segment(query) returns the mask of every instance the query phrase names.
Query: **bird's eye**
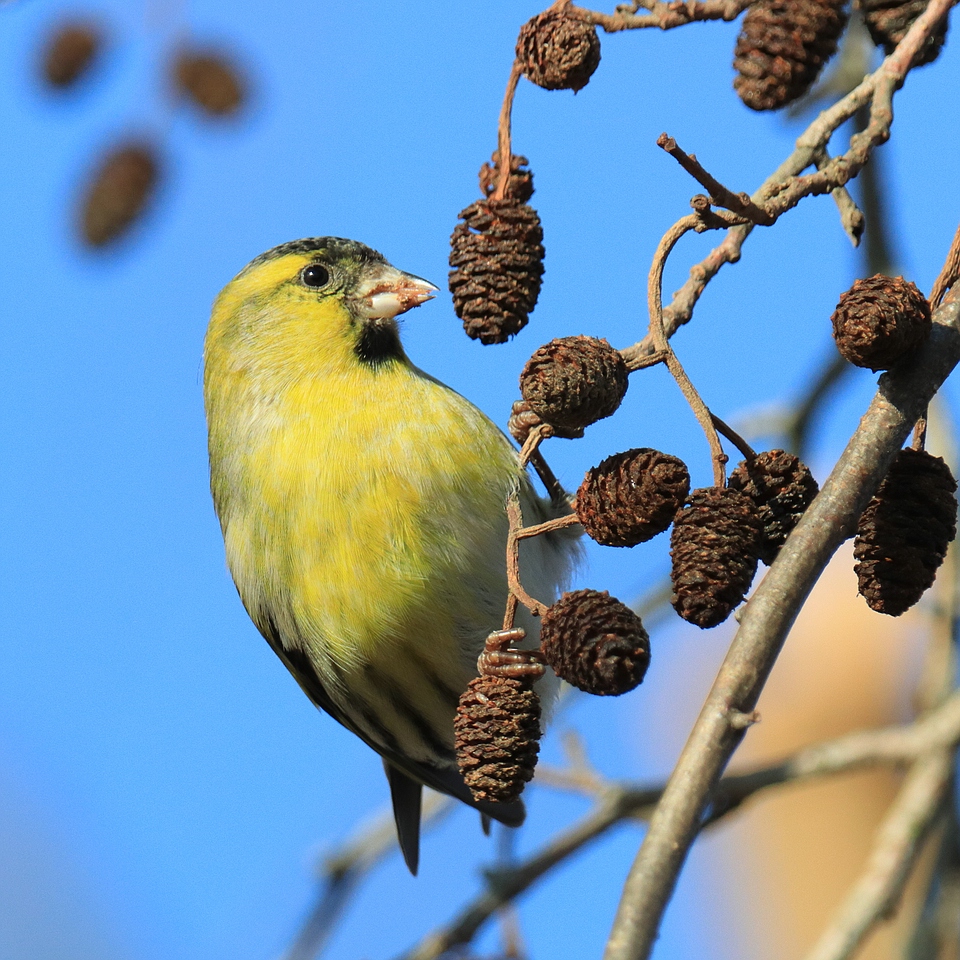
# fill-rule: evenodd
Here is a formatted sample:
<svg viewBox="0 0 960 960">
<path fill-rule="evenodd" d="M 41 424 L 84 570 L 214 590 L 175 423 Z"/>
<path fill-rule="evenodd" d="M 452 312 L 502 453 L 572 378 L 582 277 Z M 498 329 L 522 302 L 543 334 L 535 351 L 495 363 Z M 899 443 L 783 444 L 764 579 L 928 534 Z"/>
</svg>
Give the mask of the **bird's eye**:
<svg viewBox="0 0 960 960">
<path fill-rule="evenodd" d="M 329 282 L 330 276 L 329 271 L 321 264 L 314 263 L 307 266 L 302 270 L 301 275 L 302 282 L 308 287 L 319 288 L 324 286 Z"/>
</svg>

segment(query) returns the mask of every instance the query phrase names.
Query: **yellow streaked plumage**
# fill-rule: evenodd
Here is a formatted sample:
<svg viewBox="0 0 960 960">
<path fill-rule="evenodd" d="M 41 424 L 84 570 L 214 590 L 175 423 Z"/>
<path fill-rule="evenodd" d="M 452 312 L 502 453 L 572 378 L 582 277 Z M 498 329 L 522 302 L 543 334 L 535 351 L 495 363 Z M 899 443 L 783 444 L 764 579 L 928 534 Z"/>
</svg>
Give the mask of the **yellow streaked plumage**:
<svg viewBox="0 0 960 960">
<path fill-rule="evenodd" d="M 473 676 L 486 634 L 499 626 L 506 597 L 504 503 L 519 483 L 527 523 L 545 519 L 556 511 L 534 494 L 508 439 L 470 402 L 411 364 L 401 348 L 394 316 L 430 297 L 435 287 L 390 266 L 378 253 L 350 240 L 318 238 L 282 245 L 254 260 L 222 291 L 214 306 L 205 344 L 204 391 L 208 422 L 212 490 L 225 541 L 228 565 L 248 613 L 311 699 L 382 754 L 390 782 L 401 845 L 410 868 L 416 871 L 420 784 L 428 784 L 510 824 L 522 821 L 522 804 L 476 804 L 462 782 L 453 759 L 453 717 L 458 697 Z M 569 533 L 524 542 L 524 583 L 538 597 L 551 599 L 568 570 L 574 542 Z M 520 619 L 534 643 L 538 630 L 528 618 Z"/>
</svg>

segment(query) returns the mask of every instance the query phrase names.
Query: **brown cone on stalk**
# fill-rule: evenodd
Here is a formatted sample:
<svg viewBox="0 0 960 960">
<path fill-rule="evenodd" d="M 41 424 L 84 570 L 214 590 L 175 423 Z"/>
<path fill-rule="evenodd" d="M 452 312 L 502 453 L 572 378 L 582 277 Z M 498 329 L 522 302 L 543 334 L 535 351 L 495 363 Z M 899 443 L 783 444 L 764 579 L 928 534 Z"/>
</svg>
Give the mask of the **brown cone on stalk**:
<svg viewBox="0 0 960 960">
<path fill-rule="evenodd" d="M 67 22 L 59 25 L 50 38 L 43 52 L 41 66 L 43 77 L 50 86 L 63 89 L 73 86 L 89 69 L 98 55 L 103 43 L 103 33 L 98 25 L 88 22 Z"/>
<path fill-rule="evenodd" d="M 510 678 L 481 676 L 472 680 L 460 700 L 454 723 L 457 762 L 463 779 L 476 800 L 503 803 L 516 801 L 533 775 L 539 750 L 540 724 L 540 703 L 538 695 L 527 682 Z"/>
<path fill-rule="evenodd" d="M 102 247 L 120 238 L 142 215 L 152 200 L 157 186 L 160 167 L 159 154 L 155 147 L 145 142 L 132 142 L 114 148 L 104 155 L 86 191 L 81 208 L 81 234 L 87 244 L 94 247 Z"/>
<path fill-rule="evenodd" d="M 846 24 L 845 0 L 761 0 L 748 9 L 736 44 L 733 64 L 738 73 L 733 85 L 745 105 L 757 111 L 775 110 L 783 107 L 802 96 L 813 83 L 823 66 L 836 51 L 839 38 Z"/>
<path fill-rule="evenodd" d="M 588 22 L 576 19 L 558 11 L 548 10 L 532 18 L 521 27 L 516 46 L 516 56 L 525 76 L 540 87 L 550 90 L 569 89 L 577 92 L 586 85 L 599 64 L 601 57 L 600 43 L 595 27 Z"/>
<path fill-rule="evenodd" d="M 627 366 L 621 354 L 604 339 L 580 335 L 555 339 L 537 349 L 527 362 L 520 376 L 521 394 L 534 412 L 545 422 L 566 431 L 577 431 L 614 413 L 625 395 L 629 382 Z"/>
<path fill-rule="evenodd" d="M 480 199 L 459 213 L 460 220 L 451 237 L 449 286 L 457 316 L 461 318 L 467 335 L 485 344 L 504 343 L 525 326 L 539 296 L 544 268 L 543 232 L 537 212 L 516 198 Z"/>
<path fill-rule="evenodd" d="M 756 572 L 762 533 L 760 518 L 751 500 L 741 492 L 728 488 L 711 487 L 694 490 L 675 518 L 671 538 L 673 606 L 682 618 L 702 628 L 709 628 L 723 622 L 744 598 Z"/>
<path fill-rule="evenodd" d="M 222 117 L 234 114 L 243 107 L 246 97 L 245 84 L 237 67 L 221 52 L 196 49 L 183 49 L 176 55 L 173 65 L 173 80 L 178 91 L 208 116 Z"/>
<path fill-rule="evenodd" d="M 860 592 L 874 611 L 897 617 L 914 605 L 933 583 L 937 572 L 956 533 L 957 500 L 955 494 L 957 484 L 944 460 L 921 450 L 906 449 L 900 451 L 889 472 L 860 518 L 854 548 Z"/>
<path fill-rule="evenodd" d="M 833 334 L 838 350 L 850 363 L 876 371 L 889 369 L 928 337 L 932 328 L 930 304 L 914 284 L 899 277 L 889 277 L 879 274 L 870 278 L 857 280 L 841 297 L 832 318 Z"/>
<path fill-rule="evenodd" d="M 778 449 L 760 453 L 752 459 L 743 461 L 732 471 L 728 481 L 729 488 L 740 491 L 750 498 L 757 509 L 762 526 L 759 558 L 769 567 L 773 562 L 787 538 L 819 491 L 818 484 L 807 467 L 794 455 Z"/>
<path fill-rule="evenodd" d="M 885 55 L 889 56 L 894 50 L 918 17 L 926 10 L 929 0 L 858 0 L 857 5 L 861 11 L 872 40 L 876 46 L 883 48 Z M 945 42 L 949 21 L 945 17 L 934 32 L 925 42 L 918 53 L 915 66 L 926 65 L 936 60 Z"/>
<path fill-rule="evenodd" d="M 632 690 L 642 682 L 650 661 L 649 637 L 639 617 L 629 608 L 606 592 L 585 589 L 564 594 L 543 616 L 541 627 L 541 651 L 547 663 L 561 679 L 592 695 L 617 696 Z"/>
<path fill-rule="evenodd" d="M 680 459 L 650 448 L 636 448 L 607 458 L 588 471 L 576 495 L 575 508 L 585 532 L 598 543 L 609 546 L 629 547 L 651 539 L 667 529 L 689 493 L 690 483 L 688 470 Z"/>
</svg>

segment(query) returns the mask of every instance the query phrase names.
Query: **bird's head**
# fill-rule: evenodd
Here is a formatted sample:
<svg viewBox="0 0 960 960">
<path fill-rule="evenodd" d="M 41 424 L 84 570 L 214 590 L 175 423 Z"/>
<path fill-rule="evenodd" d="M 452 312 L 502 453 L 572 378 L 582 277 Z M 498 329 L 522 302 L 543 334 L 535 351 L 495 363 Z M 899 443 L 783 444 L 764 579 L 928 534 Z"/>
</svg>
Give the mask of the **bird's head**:
<svg viewBox="0 0 960 960">
<path fill-rule="evenodd" d="M 268 366 L 301 369 L 360 363 L 374 367 L 404 358 L 395 317 L 433 297 L 437 289 L 432 283 L 392 267 L 381 254 L 358 242 L 332 237 L 297 240 L 278 246 L 254 259 L 225 287 L 215 303 L 207 340 L 207 353 L 216 348 L 229 352 L 235 361 L 251 361 Z"/>
</svg>

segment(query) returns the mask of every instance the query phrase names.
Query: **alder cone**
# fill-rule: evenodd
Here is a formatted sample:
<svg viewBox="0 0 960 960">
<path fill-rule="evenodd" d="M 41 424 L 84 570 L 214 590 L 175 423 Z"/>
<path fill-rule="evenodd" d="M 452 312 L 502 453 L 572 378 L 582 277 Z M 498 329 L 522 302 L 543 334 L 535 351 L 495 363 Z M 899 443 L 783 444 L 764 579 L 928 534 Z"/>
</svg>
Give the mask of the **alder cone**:
<svg viewBox="0 0 960 960">
<path fill-rule="evenodd" d="M 876 46 L 883 47 L 885 55 L 890 55 L 919 16 L 927 8 L 929 0 L 906 0 L 902 3 L 895 0 L 859 0 L 858 4 L 872 40 Z M 945 18 L 921 48 L 914 65 L 921 66 L 933 62 L 938 56 L 945 42 L 949 21 Z"/>
<path fill-rule="evenodd" d="M 77 22 L 60 24 L 51 36 L 43 53 L 41 68 L 43 77 L 50 86 L 63 89 L 72 86 L 87 72 L 101 49 L 103 36 L 99 28 L 93 24 Z"/>
<path fill-rule="evenodd" d="M 605 696 L 616 696 L 630 691 L 642 682 L 650 662 L 649 637 L 639 617 L 629 608 L 606 592 L 584 589 L 565 594 L 543 614 L 541 626 L 541 651 L 547 663 L 561 679 L 588 693 Z"/>
<path fill-rule="evenodd" d="M 955 494 L 957 485 L 949 468 L 943 460 L 924 451 L 905 449 L 900 451 L 889 472 L 860 518 L 854 548 L 860 592 L 874 611 L 897 617 L 914 605 L 932 584 L 950 543 L 956 536 L 957 500 Z"/>
<path fill-rule="evenodd" d="M 628 369 L 622 355 L 605 340 L 582 335 L 555 339 L 537 349 L 526 363 L 520 378 L 521 393 L 531 409 L 545 422 L 561 430 L 574 432 L 613 414 L 621 403 L 629 384 Z"/>
<path fill-rule="evenodd" d="M 176 56 L 173 67 L 174 82 L 178 90 L 206 114 L 215 117 L 223 117 L 236 113 L 244 104 L 246 97 L 244 83 L 237 68 L 223 54 L 211 51 L 183 50 Z"/>
<path fill-rule="evenodd" d="M 875 371 L 888 369 L 927 339 L 932 328 L 931 309 L 927 300 L 914 284 L 899 277 L 889 277 L 879 274 L 870 278 L 858 280 L 842 295 L 832 318 L 833 334 L 838 349 L 845 359 L 857 366 L 869 368 Z"/>
<path fill-rule="evenodd" d="M 472 680 L 461 697 L 454 722 L 457 761 L 463 779 L 476 800 L 508 803 L 518 799 L 526 784 L 533 776 L 539 750 L 540 724 L 540 703 L 538 695 L 523 682 L 515 679 L 481 676 Z"/>
<path fill-rule="evenodd" d="M 756 572 L 762 533 L 760 518 L 751 500 L 741 492 L 730 488 L 709 487 L 696 490 L 687 498 L 684 506 L 676 516 L 671 538 L 672 580 L 674 593 L 672 604 L 682 618 L 702 628 L 713 627 L 724 621 L 745 596 Z"/>
<path fill-rule="evenodd" d="M 463 210 L 451 237 L 449 286 L 457 316 L 461 318 L 467 335 L 486 344 L 503 343 L 526 326 L 529 314 L 535 307 L 542 283 L 544 250 L 542 227 L 536 211 L 518 199 L 507 197 L 501 200 L 481 199 Z"/>
<path fill-rule="evenodd" d="M 532 196 L 534 192 L 532 171 L 527 169 L 529 161 L 526 157 L 519 155 L 511 155 L 510 176 L 504 195 L 517 200 L 525 204 Z M 489 197 L 497 187 L 500 176 L 499 154 L 494 151 L 490 162 L 484 163 L 479 172 L 479 177 L 481 192 L 485 197 Z"/>
<path fill-rule="evenodd" d="M 823 66 L 836 51 L 838 41 L 847 21 L 843 0 L 761 0 L 748 9 L 736 44 L 733 64 L 738 73 L 734 81 L 734 87 L 745 105 L 758 111 L 779 109 L 802 96 L 815 80 Z"/>
<path fill-rule="evenodd" d="M 585 532 L 598 543 L 609 546 L 629 547 L 651 539 L 667 529 L 689 493 L 690 485 L 689 474 L 683 460 L 650 448 L 637 448 L 608 457 L 588 471 L 576 495 L 575 508 Z"/>
<path fill-rule="evenodd" d="M 121 237 L 143 213 L 153 197 L 159 176 L 159 157 L 155 148 L 147 143 L 130 143 L 114 148 L 104 156 L 82 202 L 81 229 L 83 239 L 92 247 L 102 247 Z"/>
<path fill-rule="evenodd" d="M 728 487 L 748 496 L 756 507 L 761 523 L 760 559 L 769 566 L 773 562 L 787 538 L 819 491 L 818 484 L 807 467 L 795 455 L 778 449 L 759 453 L 755 458 L 743 461 L 732 471 L 728 481 Z"/>
<path fill-rule="evenodd" d="M 570 89 L 576 92 L 586 85 L 599 64 L 601 57 L 600 43 L 595 27 L 590 23 L 567 16 L 560 12 L 548 10 L 534 17 L 521 27 L 516 46 L 516 56 L 525 76 L 540 87 L 550 90 Z"/>
</svg>

